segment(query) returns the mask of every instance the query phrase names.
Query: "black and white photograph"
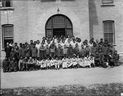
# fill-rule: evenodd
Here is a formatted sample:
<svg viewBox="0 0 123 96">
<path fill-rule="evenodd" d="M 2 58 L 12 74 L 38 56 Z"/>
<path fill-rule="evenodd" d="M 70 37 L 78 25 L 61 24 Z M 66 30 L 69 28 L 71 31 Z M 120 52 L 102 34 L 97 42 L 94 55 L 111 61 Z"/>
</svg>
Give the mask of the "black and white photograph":
<svg viewBox="0 0 123 96">
<path fill-rule="evenodd" d="M 0 0 L 0 96 L 123 96 L 123 0 Z"/>
</svg>

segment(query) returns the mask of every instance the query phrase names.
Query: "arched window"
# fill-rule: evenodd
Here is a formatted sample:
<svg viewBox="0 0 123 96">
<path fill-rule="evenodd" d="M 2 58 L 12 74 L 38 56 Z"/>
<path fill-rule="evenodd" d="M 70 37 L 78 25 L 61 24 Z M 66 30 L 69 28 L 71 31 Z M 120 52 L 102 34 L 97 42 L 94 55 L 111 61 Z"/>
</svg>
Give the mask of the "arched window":
<svg viewBox="0 0 123 96">
<path fill-rule="evenodd" d="M 115 40 L 114 36 L 115 38 L 115 34 L 114 21 L 112 20 L 105 20 L 107 21 L 103 21 L 104 29 L 104 40 L 108 40 L 108 42 L 113 44 L 114 42 L 115 44 Z"/>
<path fill-rule="evenodd" d="M 60 37 L 58 36 L 63 36 L 67 37 L 68 36 L 72 37 L 73 35 L 73 28 L 72 23 L 68 17 L 64 15 L 60 14 L 58 14 L 51 16 L 47 21 L 45 27 L 46 38 L 47 37 L 51 37 L 55 36 Z"/>
<path fill-rule="evenodd" d="M 7 43 L 13 42 L 14 35 L 13 37 L 14 29 L 14 25 L 12 24 L 6 24 L 2 25 L 2 33 L 3 45 L 3 49 L 5 47 L 7 42 L 9 42 Z"/>
</svg>

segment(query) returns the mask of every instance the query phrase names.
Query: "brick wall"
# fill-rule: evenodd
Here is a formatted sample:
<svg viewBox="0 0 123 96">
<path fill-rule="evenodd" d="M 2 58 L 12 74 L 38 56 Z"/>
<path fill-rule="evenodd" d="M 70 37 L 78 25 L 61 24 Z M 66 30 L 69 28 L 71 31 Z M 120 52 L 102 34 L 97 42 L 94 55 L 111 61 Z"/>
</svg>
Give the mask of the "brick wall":
<svg viewBox="0 0 123 96">
<path fill-rule="evenodd" d="M 114 20 L 115 22 L 115 40 L 116 48 L 121 55 L 122 55 L 123 51 L 122 49 L 123 49 L 123 26 L 122 28 L 123 24 L 123 10 L 122 12 L 123 6 L 123 0 L 114 0 L 114 6 L 102 6 L 102 5 L 101 1 L 103 0 L 90 0 L 89 3 L 89 7 L 90 11 L 89 9 L 90 16 L 89 14 L 90 20 L 90 31 L 94 32 L 93 33 L 94 38 L 96 39 L 103 38 L 103 21 L 106 20 Z"/>
<path fill-rule="evenodd" d="M 28 41 L 27 42 L 32 39 L 35 40 L 39 39 L 40 41 L 41 39 L 41 38 L 45 36 L 45 25 L 48 18 L 55 14 L 58 14 L 57 10 L 59 7 L 59 14 L 62 14 L 67 16 L 71 21 L 73 25 L 73 34 L 76 36 L 80 37 L 84 40 L 89 38 L 89 21 L 88 5 L 88 1 L 84 0 L 78 0 L 74 1 L 66 2 L 65 1 L 60 3 L 50 2 L 44 2 L 46 3 L 39 1 L 41 0 L 26 0 L 28 1 L 21 0 L 15 1 L 13 1 L 13 5 L 14 9 L 13 13 L 8 14 L 8 18 L 7 19 L 7 14 L 4 12 L 2 12 L 2 24 L 10 23 L 14 24 L 14 41 L 19 43 Z"/>
</svg>

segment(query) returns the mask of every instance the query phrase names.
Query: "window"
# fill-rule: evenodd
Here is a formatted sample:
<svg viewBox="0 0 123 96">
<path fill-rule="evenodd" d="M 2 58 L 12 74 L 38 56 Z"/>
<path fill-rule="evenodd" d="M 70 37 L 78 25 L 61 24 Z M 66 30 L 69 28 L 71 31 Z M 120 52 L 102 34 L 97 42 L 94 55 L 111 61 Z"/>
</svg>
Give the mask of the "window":
<svg viewBox="0 0 123 96">
<path fill-rule="evenodd" d="M 0 0 L 0 7 L 2 7 L 2 0 Z"/>
<path fill-rule="evenodd" d="M 12 7 L 11 4 L 11 0 L 1 0 L 2 2 L 2 7 Z"/>
<path fill-rule="evenodd" d="M 108 40 L 108 42 L 113 44 L 114 42 L 115 44 L 114 40 L 115 42 L 114 37 L 115 29 L 114 31 L 115 27 L 114 29 L 114 21 L 110 20 L 106 20 L 108 21 L 103 21 L 104 27 L 104 40 Z"/>
<path fill-rule="evenodd" d="M 5 47 L 7 42 L 10 42 L 8 43 L 13 42 L 13 36 L 14 30 L 13 26 L 14 28 L 13 24 L 5 24 L 3 25 L 2 26 L 2 38 L 3 36 L 2 40 L 3 38 L 3 44 L 2 42 L 3 46 L 3 49 Z"/>
<path fill-rule="evenodd" d="M 67 36 L 72 37 L 73 35 L 73 26 L 71 20 L 66 16 L 61 14 L 57 14 L 52 16 L 47 20 L 45 27 L 45 31 L 46 37 L 52 37 L 56 35 L 58 36 L 62 36 L 69 37 Z"/>
<path fill-rule="evenodd" d="M 114 3 L 114 0 L 102 0 L 102 4 L 107 4 L 105 5 L 112 4 Z"/>
<path fill-rule="evenodd" d="M 60 0 L 63 1 L 76 1 L 74 0 Z"/>
<path fill-rule="evenodd" d="M 55 2 L 57 0 L 41 0 L 41 2 Z"/>
<path fill-rule="evenodd" d="M 41 2 L 51 2 L 62 1 L 76 1 L 74 0 L 41 0 Z"/>
</svg>

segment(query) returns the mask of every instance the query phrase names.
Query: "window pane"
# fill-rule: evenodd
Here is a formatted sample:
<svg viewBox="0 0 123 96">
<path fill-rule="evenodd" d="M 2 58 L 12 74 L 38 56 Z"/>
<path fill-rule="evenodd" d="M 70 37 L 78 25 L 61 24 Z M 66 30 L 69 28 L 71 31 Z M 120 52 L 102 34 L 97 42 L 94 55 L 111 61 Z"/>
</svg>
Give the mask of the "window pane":
<svg viewBox="0 0 123 96">
<path fill-rule="evenodd" d="M 5 25 L 2 26 L 3 36 L 6 37 L 13 37 L 13 25 L 9 24 Z"/>
<path fill-rule="evenodd" d="M 2 7 L 5 7 L 5 0 L 2 0 Z"/>
<path fill-rule="evenodd" d="M 11 0 L 6 0 L 6 7 L 11 7 Z"/>
<path fill-rule="evenodd" d="M 3 48 L 6 47 L 7 43 L 9 43 L 13 42 L 13 38 L 4 38 L 4 42 L 3 45 L 4 43 Z"/>
<path fill-rule="evenodd" d="M 47 29 L 46 32 L 46 37 L 52 37 L 52 29 Z"/>
<path fill-rule="evenodd" d="M 47 24 L 46 28 L 49 29 L 53 28 L 52 27 L 52 19 L 50 19 L 47 23 Z"/>
<path fill-rule="evenodd" d="M 71 22 L 67 19 L 65 19 L 66 25 L 65 24 L 66 28 L 72 28 L 72 26 Z"/>
<path fill-rule="evenodd" d="M 113 43 L 114 39 L 113 33 L 104 33 L 104 40 L 108 40 L 109 43 Z"/>
<path fill-rule="evenodd" d="M 72 37 L 73 36 L 72 29 L 67 29 L 65 30 L 66 32 L 66 36 L 68 36 Z"/>
<path fill-rule="evenodd" d="M 11 0 L 2 0 L 2 7 L 11 7 Z"/>
<path fill-rule="evenodd" d="M 104 21 L 104 33 L 114 33 L 114 21 Z"/>
<path fill-rule="evenodd" d="M 2 7 L 2 1 L 0 0 L 0 7 Z"/>
<path fill-rule="evenodd" d="M 64 28 L 65 26 L 65 22 L 63 21 L 65 21 L 63 16 L 55 16 L 53 19 L 53 28 Z"/>
</svg>

